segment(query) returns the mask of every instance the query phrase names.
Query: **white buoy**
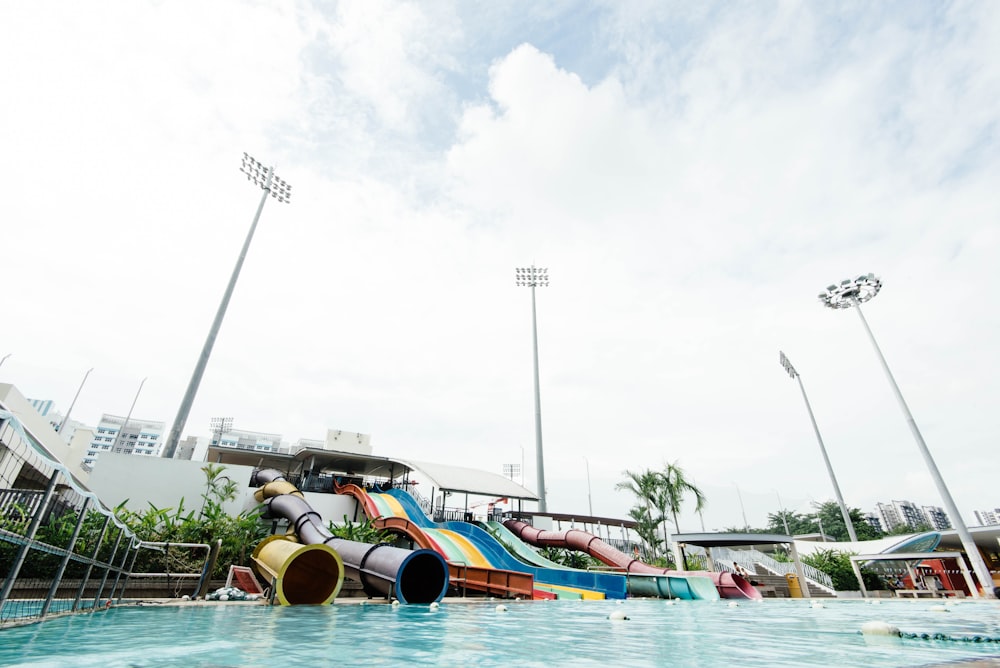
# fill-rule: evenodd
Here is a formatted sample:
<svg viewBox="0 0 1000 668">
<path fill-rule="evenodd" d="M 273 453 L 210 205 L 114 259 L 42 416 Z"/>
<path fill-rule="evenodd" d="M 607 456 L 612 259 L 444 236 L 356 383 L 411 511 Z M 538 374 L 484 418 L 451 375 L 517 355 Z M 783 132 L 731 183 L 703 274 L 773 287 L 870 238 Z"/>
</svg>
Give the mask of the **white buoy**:
<svg viewBox="0 0 1000 668">
<path fill-rule="evenodd" d="M 900 629 L 886 622 L 877 620 L 867 622 L 862 625 L 861 629 L 862 635 L 887 636 L 900 636 Z"/>
<path fill-rule="evenodd" d="M 399 601 L 394 599 L 391 603 L 392 608 L 393 607 L 397 607 L 400 606 L 400 602 Z"/>
<path fill-rule="evenodd" d="M 507 612 L 508 609 L 507 606 L 502 604 L 498 604 L 495 608 L 496 613 L 497 612 Z"/>
<path fill-rule="evenodd" d="M 735 601 L 732 601 L 728 603 L 728 607 L 732 608 L 739 607 L 739 603 Z"/>
<path fill-rule="evenodd" d="M 181 598 L 183 601 L 187 601 L 191 600 L 191 597 L 188 595 L 186 594 L 181 597 Z"/>
<path fill-rule="evenodd" d="M 429 608 L 433 610 L 433 609 L 437 609 L 440 607 L 438 602 L 432 602 L 431 604 L 430 602 Z"/>
<path fill-rule="evenodd" d="M 608 619 L 614 621 L 621 621 L 630 619 L 625 615 L 625 612 L 621 610 L 615 610 L 609 615 Z"/>
<path fill-rule="evenodd" d="M 879 599 L 872 599 L 869 601 L 870 605 L 879 605 L 881 604 L 881 600 Z"/>
</svg>

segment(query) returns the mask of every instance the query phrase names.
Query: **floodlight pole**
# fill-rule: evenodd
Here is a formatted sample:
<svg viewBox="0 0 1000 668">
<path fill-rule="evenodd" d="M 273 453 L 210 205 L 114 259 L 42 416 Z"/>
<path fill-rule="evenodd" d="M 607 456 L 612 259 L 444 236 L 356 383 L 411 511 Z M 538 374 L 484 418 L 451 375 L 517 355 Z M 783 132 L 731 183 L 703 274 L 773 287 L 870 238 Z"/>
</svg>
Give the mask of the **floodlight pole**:
<svg viewBox="0 0 1000 668">
<path fill-rule="evenodd" d="M 811 422 L 830 478 L 843 519 L 851 541 L 857 542 L 857 537 L 848 508 L 845 503 L 814 416 L 810 403 L 799 375 L 783 352 L 779 351 L 779 361 L 791 377 L 797 381 L 804 399 Z"/>
<path fill-rule="evenodd" d="M 244 152 L 241 170 L 251 182 L 262 188 L 263 192 L 254 217 L 241 251 L 207 337 L 172 427 L 162 457 L 167 458 L 173 457 L 215 342 L 265 203 L 269 194 L 280 202 L 289 202 L 291 186 L 275 175 L 273 166 L 266 168 L 259 162 Z"/>
<path fill-rule="evenodd" d="M 115 452 L 120 442 L 124 432 L 131 417 L 139 396 L 145 383 L 148 378 L 143 378 L 136 393 L 128 413 L 125 418 L 123 425 L 118 431 L 112 445 L 112 452 Z"/>
<path fill-rule="evenodd" d="M 779 505 L 779 510 L 786 534 L 786 535 L 791 536 L 787 520 L 787 513 L 783 507 L 780 495 L 777 490 L 774 490 L 776 494 Z"/>
<path fill-rule="evenodd" d="M 86 372 L 70 405 L 64 417 L 56 431 L 61 434 L 67 423 L 81 391 L 89 375 L 95 369 L 91 368 Z"/>
<path fill-rule="evenodd" d="M 588 458 L 584 457 L 586 468 L 587 479 L 588 489 L 588 503 L 589 513 L 592 518 L 593 516 L 592 495 L 590 474 L 589 469 L 589 463 Z"/>
<path fill-rule="evenodd" d="M 537 268 L 532 265 L 530 268 L 516 268 L 516 286 L 526 286 L 531 288 L 532 322 L 534 373 L 535 433 L 536 437 L 536 467 L 539 504 L 538 509 L 541 513 L 547 512 L 547 508 L 545 488 L 540 395 L 537 324 L 536 309 L 535 288 L 547 286 L 548 282 L 547 268 Z"/>
<path fill-rule="evenodd" d="M 983 598 L 994 598 L 992 576 L 953 499 L 920 432 L 859 305 L 868 301 L 878 294 L 882 286 L 880 279 L 870 273 L 856 278 L 843 280 L 839 285 L 831 285 L 818 297 L 824 305 L 832 309 L 855 308 L 904 415 L 907 423 L 941 497 L 945 508 L 951 518 L 967 556 L 979 580 Z M 978 597 L 980 593 L 973 589 L 971 596 Z"/>
</svg>

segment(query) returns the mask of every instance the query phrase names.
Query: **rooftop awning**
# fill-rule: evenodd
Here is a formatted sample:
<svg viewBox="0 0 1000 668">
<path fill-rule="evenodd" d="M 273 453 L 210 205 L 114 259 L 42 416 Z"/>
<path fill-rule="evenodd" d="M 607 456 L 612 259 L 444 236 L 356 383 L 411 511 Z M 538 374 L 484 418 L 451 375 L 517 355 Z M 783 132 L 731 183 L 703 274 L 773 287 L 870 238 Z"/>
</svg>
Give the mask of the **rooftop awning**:
<svg viewBox="0 0 1000 668">
<path fill-rule="evenodd" d="M 521 485 L 501 475 L 474 469 L 449 465 L 408 460 L 399 460 L 413 469 L 419 471 L 431 479 L 439 489 L 444 491 L 536 501 L 538 500 L 537 495 Z"/>
</svg>

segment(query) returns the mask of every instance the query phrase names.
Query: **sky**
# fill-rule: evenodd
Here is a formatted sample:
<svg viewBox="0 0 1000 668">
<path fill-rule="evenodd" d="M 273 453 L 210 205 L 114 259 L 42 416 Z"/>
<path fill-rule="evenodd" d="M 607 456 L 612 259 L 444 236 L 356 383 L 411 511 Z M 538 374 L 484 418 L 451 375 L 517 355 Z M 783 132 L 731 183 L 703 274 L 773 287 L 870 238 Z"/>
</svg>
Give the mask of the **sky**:
<svg viewBox="0 0 1000 668">
<path fill-rule="evenodd" d="M 431 2 L 219 0 L 211 3 L 112 0 L 100 3 L 4 3 L 0 8 L 0 166 L 4 299 L 0 379 L 65 411 L 91 367 L 71 417 L 94 426 L 106 412 L 172 423 L 262 194 L 238 169 L 246 151 L 292 185 L 291 203 L 266 203 L 183 435 L 209 436 L 212 417 L 232 417 L 236 429 L 280 433 L 289 443 L 339 429 L 370 434 L 375 454 L 501 471 L 504 464 L 525 462 L 527 487 L 536 489 L 531 289 L 515 285 L 515 267 L 547 267 L 551 284 L 536 291 L 540 397 L 548 510 L 624 518 L 634 499 L 614 486 L 631 472 L 677 463 L 706 494 L 705 529 L 761 525 L 780 507 L 802 513 L 835 496 L 802 395 L 778 362 L 782 350 L 798 369 L 846 503 L 865 512 L 894 499 L 943 504 L 856 312 L 825 309 L 816 296 L 829 284 L 872 271 L 885 286 L 862 310 L 963 518 L 1000 505 L 997 478 L 1000 252 L 1000 4 L 993 2 Z M 689 503 L 679 522 L 682 532 L 702 528 Z"/>
</svg>

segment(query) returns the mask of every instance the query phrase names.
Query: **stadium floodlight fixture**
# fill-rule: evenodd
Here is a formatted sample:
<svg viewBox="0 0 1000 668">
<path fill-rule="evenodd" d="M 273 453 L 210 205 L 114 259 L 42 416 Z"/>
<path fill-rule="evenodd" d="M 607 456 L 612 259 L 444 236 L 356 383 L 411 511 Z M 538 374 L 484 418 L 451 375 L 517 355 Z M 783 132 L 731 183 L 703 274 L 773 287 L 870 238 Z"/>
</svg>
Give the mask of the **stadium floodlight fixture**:
<svg viewBox="0 0 1000 668">
<path fill-rule="evenodd" d="M 855 308 L 896 398 L 942 500 L 945 510 L 953 523 L 967 556 L 978 578 L 985 598 L 994 598 L 992 576 L 952 497 L 904 399 L 860 306 L 878 294 L 882 286 L 880 279 L 870 273 L 851 279 L 845 279 L 838 285 L 831 285 L 818 296 L 823 305 L 834 309 Z M 978 596 L 979 592 L 973 591 L 972 596 Z"/>
</svg>

